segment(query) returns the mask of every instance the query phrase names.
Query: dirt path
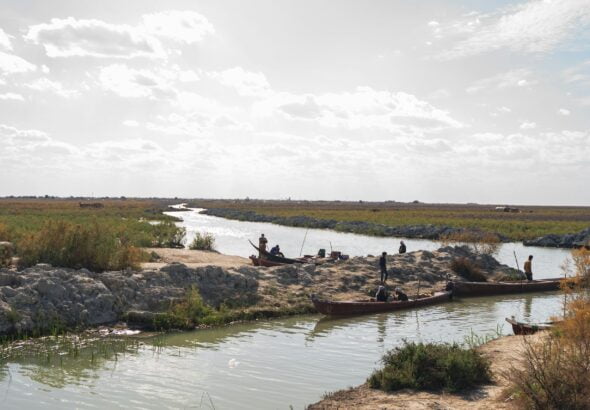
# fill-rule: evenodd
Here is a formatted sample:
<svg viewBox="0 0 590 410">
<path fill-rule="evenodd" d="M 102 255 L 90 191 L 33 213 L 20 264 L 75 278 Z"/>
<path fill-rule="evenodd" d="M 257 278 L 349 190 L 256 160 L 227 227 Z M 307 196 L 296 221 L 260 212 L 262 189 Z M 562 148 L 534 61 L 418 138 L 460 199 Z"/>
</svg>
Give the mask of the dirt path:
<svg viewBox="0 0 590 410">
<path fill-rule="evenodd" d="M 359 409 L 363 410 L 404 409 L 414 410 L 431 409 L 451 409 L 455 410 L 470 409 L 514 409 L 510 400 L 505 398 L 503 392 L 508 383 L 503 374 L 513 365 L 519 367 L 522 363 L 522 354 L 524 347 L 523 336 L 506 336 L 479 347 L 480 352 L 490 359 L 494 383 L 480 388 L 463 395 L 433 393 L 405 390 L 395 393 L 388 393 L 378 390 L 370 389 L 366 384 L 353 388 L 333 393 L 321 401 L 308 407 L 309 410 Z M 544 331 L 535 335 L 525 337 L 532 341 L 537 341 L 544 337 Z"/>
<path fill-rule="evenodd" d="M 158 269 L 170 263 L 182 263 L 190 267 L 196 267 L 210 265 L 214 265 L 226 268 L 232 268 L 252 264 L 249 259 L 237 256 L 220 254 L 216 252 L 184 249 L 158 248 L 143 248 L 148 253 L 155 252 L 161 259 L 157 262 L 142 263 L 142 268 L 147 269 Z"/>
</svg>

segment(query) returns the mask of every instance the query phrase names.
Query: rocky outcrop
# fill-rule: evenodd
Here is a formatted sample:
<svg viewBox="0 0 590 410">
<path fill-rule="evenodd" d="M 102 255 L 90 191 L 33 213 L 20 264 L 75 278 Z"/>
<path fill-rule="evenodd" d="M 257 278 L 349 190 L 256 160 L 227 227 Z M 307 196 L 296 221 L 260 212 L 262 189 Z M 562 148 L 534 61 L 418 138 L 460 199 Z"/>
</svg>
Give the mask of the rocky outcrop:
<svg viewBox="0 0 590 410">
<path fill-rule="evenodd" d="M 0 270 L 0 335 L 15 332 L 47 331 L 56 326 L 74 327 L 95 325 L 114 322 L 130 311 L 143 311 L 158 312 L 165 311 L 173 301 L 182 299 L 189 287 L 196 286 L 205 302 L 210 305 L 217 306 L 226 301 L 250 303 L 255 300 L 258 286 L 257 272 L 245 267 L 235 270 L 212 266 L 189 268 L 182 264 L 170 264 L 159 270 L 125 271 L 94 273 L 84 269 L 78 270 L 54 268 L 49 265 L 40 264 L 22 271 Z"/>
<path fill-rule="evenodd" d="M 361 221 L 339 221 L 328 219 L 318 219 L 307 216 L 299 216 L 283 217 L 259 214 L 255 212 L 250 211 L 222 208 L 213 208 L 200 211 L 204 214 L 235 220 L 243 221 L 272 223 L 286 226 L 301 227 L 319 229 L 330 229 L 343 232 L 385 237 L 396 237 L 430 239 L 439 239 L 447 235 L 465 231 L 465 229 L 446 226 L 428 225 L 390 226 L 380 224 Z M 500 235 L 501 241 L 508 241 L 508 239 Z"/>
<path fill-rule="evenodd" d="M 526 246 L 555 247 L 553 248 L 575 248 L 586 247 L 590 248 L 590 227 L 577 233 L 572 234 L 558 235 L 552 234 L 536 238 L 536 239 L 525 241 L 522 243 Z"/>
</svg>

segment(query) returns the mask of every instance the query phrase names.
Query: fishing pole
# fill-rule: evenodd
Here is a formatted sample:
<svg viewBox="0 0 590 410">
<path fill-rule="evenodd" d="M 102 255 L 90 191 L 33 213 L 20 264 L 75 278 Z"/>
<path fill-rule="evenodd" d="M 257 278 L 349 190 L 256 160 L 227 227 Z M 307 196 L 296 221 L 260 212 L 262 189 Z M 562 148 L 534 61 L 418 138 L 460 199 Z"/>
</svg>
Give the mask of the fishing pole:
<svg viewBox="0 0 590 410">
<path fill-rule="evenodd" d="M 307 229 L 301 246 L 300 255 L 299 254 L 300 258 L 302 256 L 302 252 L 306 239 L 309 229 L 308 227 Z"/>
</svg>

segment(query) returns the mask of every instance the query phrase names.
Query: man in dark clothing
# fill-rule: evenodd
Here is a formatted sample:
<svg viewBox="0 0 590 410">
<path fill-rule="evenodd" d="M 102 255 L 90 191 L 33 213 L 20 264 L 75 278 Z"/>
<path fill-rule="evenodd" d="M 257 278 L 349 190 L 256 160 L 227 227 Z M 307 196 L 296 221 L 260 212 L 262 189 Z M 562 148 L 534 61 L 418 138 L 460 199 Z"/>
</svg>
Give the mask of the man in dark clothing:
<svg viewBox="0 0 590 410">
<path fill-rule="evenodd" d="M 385 283 L 388 277 L 387 271 L 386 258 L 387 254 L 386 252 L 382 252 L 382 256 L 380 258 L 379 263 L 381 275 L 381 283 Z"/>
<path fill-rule="evenodd" d="M 396 288 L 395 291 L 395 299 L 399 301 L 408 301 L 408 297 L 400 288 Z"/>
<path fill-rule="evenodd" d="M 532 267 L 532 263 L 533 255 L 529 255 L 528 259 L 524 264 L 524 270 L 527 280 L 530 281 L 533 279 Z"/>
<path fill-rule="evenodd" d="M 278 244 L 271 248 L 270 253 L 273 255 L 277 256 L 284 257 L 284 254 L 280 251 L 280 247 Z"/>
<path fill-rule="evenodd" d="M 406 246 L 403 240 L 402 242 L 401 240 L 399 248 L 399 253 L 402 254 L 406 253 Z"/>
<path fill-rule="evenodd" d="M 386 288 L 384 287 L 386 286 L 379 286 L 375 297 L 378 302 L 386 302 L 388 297 Z"/>
</svg>

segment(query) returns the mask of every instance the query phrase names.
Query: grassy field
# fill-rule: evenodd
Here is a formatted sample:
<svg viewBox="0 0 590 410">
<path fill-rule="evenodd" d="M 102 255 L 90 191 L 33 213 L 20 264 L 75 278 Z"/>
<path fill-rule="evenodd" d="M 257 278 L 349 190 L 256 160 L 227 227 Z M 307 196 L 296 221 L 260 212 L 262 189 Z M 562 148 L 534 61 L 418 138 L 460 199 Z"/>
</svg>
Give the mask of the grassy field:
<svg viewBox="0 0 590 410">
<path fill-rule="evenodd" d="M 116 199 L 86 201 L 57 199 L 0 199 L 0 241 L 12 241 L 15 245 L 17 254 L 26 265 L 42 262 L 68 267 L 85 267 L 98 269 L 122 268 L 131 262 L 136 263 L 139 258 L 133 248 L 174 246 L 184 233 L 174 225 L 173 218 L 162 213 L 172 201 L 164 200 L 150 200 Z M 80 203 L 100 204 L 100 207 L 81 207 Z"/>
<path fill-rule="evenodd" d="M 225 200 L 200 200 L 191 202 L 190 205 L 206 208 L 230 208 L 242 210 L 250 210 L 260 214 L 285 217 L 302 215 L 320 219 L 330 219 L 338 221 L 361 221 L 393 226 L 426 225 L 448 226 L 460 228 L 475 228 L 504 235 L 510 239 L 519 241 L 549 234 L 561 234 L 577 232 L 590 226 L 590 207 L 555 207 L 533 206 L 515 206 L 521 212 L 500 212 L 495 210 L 495 205 L 461 204 L 438 204 L 379 202 L 300 201 Z"/>
</svg>

